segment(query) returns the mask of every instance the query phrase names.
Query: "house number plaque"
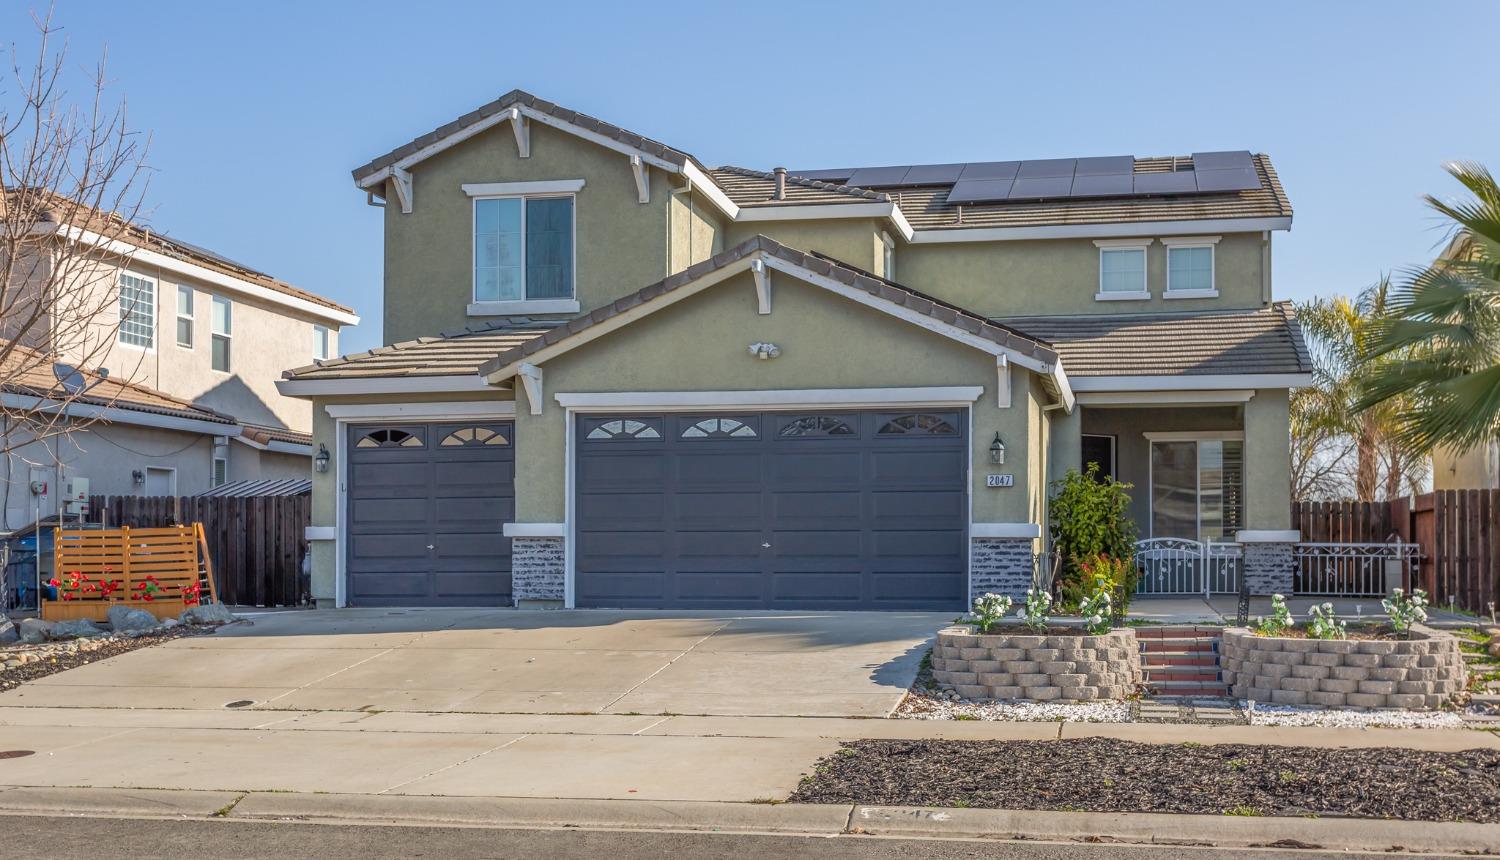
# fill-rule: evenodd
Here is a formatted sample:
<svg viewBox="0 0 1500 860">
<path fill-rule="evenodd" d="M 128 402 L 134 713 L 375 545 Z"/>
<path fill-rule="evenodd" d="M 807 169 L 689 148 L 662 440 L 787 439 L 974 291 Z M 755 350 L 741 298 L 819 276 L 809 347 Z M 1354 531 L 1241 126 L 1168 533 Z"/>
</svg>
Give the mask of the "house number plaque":
<svg viewBox="0 0 1500 860">
<path fill-rule="evenodd" d="M 1011 474 L 989 474 L 986 478 L 986 487 L 1012 487 L 1014 484 L 1014 476 Z"/>
</svg>

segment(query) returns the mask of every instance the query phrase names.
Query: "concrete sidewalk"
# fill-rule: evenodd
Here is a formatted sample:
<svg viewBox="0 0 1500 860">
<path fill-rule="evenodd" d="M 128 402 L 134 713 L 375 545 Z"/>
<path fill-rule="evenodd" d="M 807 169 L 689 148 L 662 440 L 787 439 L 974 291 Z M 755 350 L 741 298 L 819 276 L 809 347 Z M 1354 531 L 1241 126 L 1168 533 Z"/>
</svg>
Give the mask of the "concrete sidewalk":
<svg viewBox="0 0 1500 860">
<path fill-rule="evenodd" d="M 697 801 L 643 803 L 623 801 L 495 798 L 401 797 L 363 795 L 30 788 L 0 788 L 0 815 L 115 817 L 146 819 L 219 819 L 224 821 L 502 828 L 567 828 L 580 830 L 792 834 L 830 838 L 886 837 L 919 839 L 1138 844 L 1248 848 L 1272 846 L 1360 851 L 1488 853 L 1500 844 L 1500 825 L 1373 820 L 1033 811 L 832 805 L 718 803 Z"/>
</svg>

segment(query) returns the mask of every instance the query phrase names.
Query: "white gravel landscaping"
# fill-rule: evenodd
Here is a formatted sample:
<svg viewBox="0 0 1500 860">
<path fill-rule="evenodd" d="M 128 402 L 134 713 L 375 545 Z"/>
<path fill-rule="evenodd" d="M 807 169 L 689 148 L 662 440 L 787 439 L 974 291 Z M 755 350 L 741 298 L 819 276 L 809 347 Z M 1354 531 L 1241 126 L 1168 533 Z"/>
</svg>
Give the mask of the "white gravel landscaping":
<svg viewBox="0 0 1500 860">
<path fill-rule="evenodd" d="M 1122 723 L 1131 721 L 1131 708 L 1129 702 L 1107 701 L 1068 703 L 1021 701 L 976 702 L 965 700 L 952 700 L 910 695 L 894 715 L 898 719 L 937 720 L 971 719 L 989 721 L 1022 722 L 1069 722 Z"/>
<path fill-rule="evenodd" d="M 1334 708 L 1320 709 L 1296 706 L 1253 703 L 1246 703 L 1246 709 L 1251 725 L 1340 727 L 1345 728 L 1371 728 L 1375 727 L 1452 729 L 1463 727 L 1463 719 L 1459 714 L 1445 711 L 1416 711 L 1383 709 L 1355 710 Z"/>
</svg>

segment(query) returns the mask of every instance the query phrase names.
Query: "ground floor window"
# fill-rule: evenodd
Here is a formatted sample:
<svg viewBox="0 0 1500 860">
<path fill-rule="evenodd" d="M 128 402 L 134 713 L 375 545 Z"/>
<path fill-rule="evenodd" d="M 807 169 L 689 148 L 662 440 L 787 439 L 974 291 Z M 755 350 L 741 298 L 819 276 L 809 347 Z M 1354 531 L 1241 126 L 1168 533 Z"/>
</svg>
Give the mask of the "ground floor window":
<svg viewBox="0 0 1500 860">
<path fill-rule="evenodd" d="M 1243 439 L 1237 437 L 1185 438 L 1172 434 L 1148 435 L 1151 445 L 1151 536 L 1186 538 L 1196 540 L 1228 540 L 1242 527 L 1243 497 Z"/>
</svg>

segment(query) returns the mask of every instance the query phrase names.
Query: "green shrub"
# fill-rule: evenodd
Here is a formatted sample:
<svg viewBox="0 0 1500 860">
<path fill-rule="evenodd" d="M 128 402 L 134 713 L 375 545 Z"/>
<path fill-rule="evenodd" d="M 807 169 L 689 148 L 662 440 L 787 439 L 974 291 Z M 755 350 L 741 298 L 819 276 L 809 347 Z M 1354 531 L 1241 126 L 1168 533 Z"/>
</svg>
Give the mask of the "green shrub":
<svg viewBox="0 0 1500 860">
<path fill-rule="evenodd" d="M 1128 512 L 1131 485 L 1098 475 L 1098 464 L 1090 463 L 1084 473 L 1070 469 L 1063 478 L 1052 483 L 1052 496 L 1049 507 L 1049 532 L 1053 550 L 1059 554 L 1061 564 L 1055 586 L 1063 604 L 1075 607 L 1087 590 L 1086 575 L 1081 567 L 1087 560 L 1102 556 L 1121 562 L 1128 569 L 1114 596 L 1123 605 L 1134 591 L 1136 572 L 1133 562 L 1137 529 Z"/>
</svg>

